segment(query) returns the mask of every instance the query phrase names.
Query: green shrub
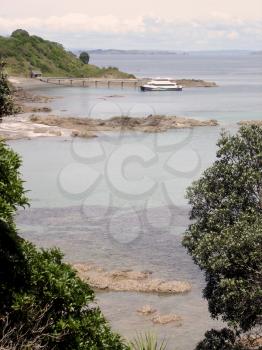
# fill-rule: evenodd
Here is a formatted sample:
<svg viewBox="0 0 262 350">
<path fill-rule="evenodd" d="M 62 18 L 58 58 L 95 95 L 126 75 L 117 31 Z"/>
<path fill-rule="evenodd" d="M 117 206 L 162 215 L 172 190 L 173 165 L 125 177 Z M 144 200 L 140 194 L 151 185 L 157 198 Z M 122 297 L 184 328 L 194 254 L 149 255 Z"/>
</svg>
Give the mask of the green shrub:
<svg viewBox="0 0 262 350">
<path fill-rule="evenodd" d="M 131 350 L 165 350 L 167 347 L 167 342 L 163 340 L 162 342 L 158 342 L 156 335 L 149 332 L 148 333 L 142 334 L 137 334 L 137 335 L 134 340 L 130 341 L 130 346 Z"/>
<path fill-rule="evenodd" d="M 13 100 L 10 86 L 7 79 L 7 75 L 5 73 L 4 69 L 6 64 L 5 61 L 1 60 L 1 56 L 0 59 L 0 123 L 4 116 L 11 115 L 17 112 L 17 108 L 16 108 Z"/>
<path fill-rule="evenodd" d="M 17 323 L 22 325 L 23 333 L 27 335 L 20 340 L 34 343 L 36 332 L 40 337 L 39 341 L 40 345 L 46 345 L 48 349 L 81 349 L 85 350 L 94 349 L 125 349 L 119 336 L 113 333 L 110 328 L 99 309 L 94 303 L 94 293 L 87 284 L 80 280 L 70 265 L 63 263 L 61 253 L 58 249 L 42 250 L 37 250 L 31 243 L 25 242 L 22 245 L 25 263 L 29 270 L 29 277 L 26 288 L 21 292 L 14 293 L 13 300 L 12 311 L 9 316 L 10 326 L 6 328 L 6 332 L 10 331 Z M 17 341 L 17 332 L 8 340 Z M 36 315 L 38 315 L 38 320 L 37 329 L 35 326 Z M 44 328 L 44 332 L 40 331 Z"/>
<path fill-rule="evenodd" d="M 211 331 L 206 332 L 205 337 L 205 339 L 200 342 L 195 349 L 196 350 L 247 350 L 244 346 L 237 342 L 237 338 L 235 333 L 231 330 L 226 328 L 221 329 L 220 331 L 212 329 Z"/>
<path fill-rule="evenodd" d="M 253 125 L 241 127 L 236 135 L 231 135 L 224 133 L 218 143 L 219 149 L 217 153 L 217 159 L 213 165 L 204 172 L 203 176 L 190 187 L 188 191 L 189 202 L 192 206 L 191 213 L 191 219 L 195 221 L 190 225 L 182 242 L 195 261 L 205 273 L 206 279 L 206 286 L 204 290 L 204 296 L 208 301 L 209 309 L 213 318 L 221 317 L 232 327 L 242 332 L 246 332 L 261 326 L 262 302 L 262 281 L 261 277 L 262 265 L 261 253 L 262 249 L 262 127 Z"/>
<path fill-rule="evenodd" d="M 0 142 L 0 219 L 6 221 L 9 225 L 13 224 L 13 215 L 15 214 L 17 207 L 21 206 L 23 207 L 28 204 L 26 196 L 25 197 L 26 192 L 23 187 L 23 182 L 20 175 L 19 169 L 21 165 L 21 160 L 20 156 L 16 153 L 9 147 L 3 142 Z"/>
<path fill-rule="evenodd" d="M 84 64 L 88 64 L 89 62 L 89 58 L 90 60 L 89 54 L 86 52 L 81 52 L 79 56 L 79 58 Z"/>
<path fill-rule="evenodd" d="M 34 36 L 30 36 L 26 31 L 19 29 L 12 33 L 11 37 L 0 37 L 0 58 L 4 57 L 8 64 L 9 74 L 22 75 L 28 76 L 32 68 L 37 69 L 41 69 L 44 75 L 66 77 L 70 76 L 79 77 L 99 77 L 112 75 L 116 78 L 128 78 L 133 76 L 115 69 L 102 69 L 96 66 L 87 64 L 89 60 L 88 59 L 87 53 L 80 59 L 72 53 L 65 50 L 61 44 L 56 43 Z"/>
</svg>

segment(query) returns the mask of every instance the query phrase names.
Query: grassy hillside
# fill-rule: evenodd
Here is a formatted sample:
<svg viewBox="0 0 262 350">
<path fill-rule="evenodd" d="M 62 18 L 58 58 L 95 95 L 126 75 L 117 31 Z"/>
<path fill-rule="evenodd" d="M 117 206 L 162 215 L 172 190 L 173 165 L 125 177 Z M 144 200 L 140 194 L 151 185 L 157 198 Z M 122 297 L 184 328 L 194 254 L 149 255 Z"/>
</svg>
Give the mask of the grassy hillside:
<svg viewBox="0 0 262 350">
<path fill-rule="evenodd" d="M 7 62 L 8 66 L 8 73 L 12 75 L 22 75 L 26 76 L 30 74 L 30 69 L 40 69 L 45 76 L 62 76 L 85 77 L 103 77 L 126 78 L 130 78 L 134 76 L 120 71 L 114 67 L 102 68 L 92 65 L 83 63 L 72 53 L 65 50 L 61 44 L 45 40 L 37 36 L 31 36 L 25 31 L 20 29 L 13 32 L 10 37 L 4 37 L 0 36 L 0 58 L 4 58 Z"/>
</svg>

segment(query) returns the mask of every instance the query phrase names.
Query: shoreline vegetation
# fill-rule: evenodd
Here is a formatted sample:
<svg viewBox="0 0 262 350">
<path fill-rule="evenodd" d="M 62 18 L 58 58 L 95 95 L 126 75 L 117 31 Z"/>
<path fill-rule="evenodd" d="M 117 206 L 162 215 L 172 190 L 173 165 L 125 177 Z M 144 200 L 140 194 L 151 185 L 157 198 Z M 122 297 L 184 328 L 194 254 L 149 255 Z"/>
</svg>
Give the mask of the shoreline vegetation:
<svg viewBox="0 0 262 350">
<path fill-rule="evenodd" d="M 31 35 L 26 31 L 22 29 L 17 29 L 12 33 L 10 37 L 6 37 L 0 36 L 0 57 L 6 61 L 7 65 L 7 71 L 8 75 L 23 76 L 30 76 L 32 70 L 41 70 L 42 75 L 71 77 L 72 76 L 81 78 L 84 77 L 97 77 L 120 78 L 134 78 L 134 75 L 120 71 L 117 67 L 100 67 L 91 64 L 85 63 L 73 53 L 64 49 L 62 45 L 58 43 L 49 41 L 35 35 Z"/>
</svg>

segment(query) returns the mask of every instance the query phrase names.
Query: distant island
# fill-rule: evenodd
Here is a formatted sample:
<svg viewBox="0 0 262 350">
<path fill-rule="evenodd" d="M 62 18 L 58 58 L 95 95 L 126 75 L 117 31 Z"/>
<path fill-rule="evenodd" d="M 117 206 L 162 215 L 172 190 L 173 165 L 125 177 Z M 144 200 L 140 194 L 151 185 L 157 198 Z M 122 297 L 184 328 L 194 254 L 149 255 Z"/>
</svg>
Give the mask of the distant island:
<svg viewBox="0 0 262 350">
<path fill-rule="evenodd" d="M 91 54 L 148 54 L 152 55 L 161 54 L 180 55 L 187 55 L 188 53 L 181 51 L 160 50 L 131 50 L 113 49 L 91 49 L 87 51 Z M 80 52 L 82 50 L 76 50 L 76 52 Z"/>
<path fill-rule="evenodd" d="M 29 76 L 32 70 L 40 70 L 43 75 L 51 76 L 70 77 L 95 77 L 118 78 L 135 78 L 132 74 L 121 72 L 117 67 L 105 67 L 101 68 L 94 65 L 83 63 L 74 53 L 65 50 L 61 44 L 49 41 L 35 35 L 31 35 L 26 31 L 22 29 L 18 29 L 13 32 L 10 37 L 6 37 L 0 36 L 0 59 L 4 59 L 7 63 L 7 70 L 9 75 L 25 76 Z"/>
<path fill-rule="evenodd" d="M 192 56 L 207 55 L 210 56 L 233 55 L 249 55 L 254 53 L 249 50 L 199 50 L 193 50 L 195 51 L 190 50 L 186 51 L 176 50 L 169 50 L 145 49 L 147 50 L 139 49 L 111 49 L 89 48 L 88 51 L 91 55 L 105 55 L 109 54 L 115 55 L 113 54 L 119 55 L 117 54 L 126 55 L 124 54 L 131 55 L 129 54 L 136 55 L 142 54 L 145 55 L 161 55 Z M 79 54 L 82 50 L 79 48 L 71 49 L 75 54 Z M 254 51 L 255 54 L 259 54 L 259 51 Z"/>
</svg>

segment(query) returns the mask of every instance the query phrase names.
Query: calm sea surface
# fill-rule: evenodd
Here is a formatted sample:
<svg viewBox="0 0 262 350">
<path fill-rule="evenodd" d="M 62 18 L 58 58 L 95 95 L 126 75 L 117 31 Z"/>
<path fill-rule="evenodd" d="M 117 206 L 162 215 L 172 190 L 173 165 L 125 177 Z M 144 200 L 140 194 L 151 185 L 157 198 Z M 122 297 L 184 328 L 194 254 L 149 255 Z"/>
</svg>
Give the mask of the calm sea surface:
<svg viewBox="0 0 262 350">
<path fill-rule="evenodd" d="M 141 77 L 168 76 L 180 78 L 198 78 L 217 82 L 218 88 L 185 89 L 182 93 L 143 93 L 134 89 L 105 89 L 69 88 L 45 85 L 34 93 L 59 97 L 50 103 L 54 115 L 108 118 L 121 115 L 138 116 L 153 114 L 180 115 L 205 119 L 216 118 L 221 126 L 174 130 L 159 134 L 123 133 L 104 133 L 93 139 L 86 140 L 42 139 L 9 142 L 23 158 L 22 172 L 31 202 L 31 208 L 19 213 L 17 222 L 23 236 L 42 246 L 48 247 L 56 245 L 65 252 L 67 260 L 73 262 L 93 262 L 108 268 L 147 270 L 153 271 L 155 277 L 191 281 L 192 291 L 185 295 L 171 295 L 167 296 L 136 293 L 125 293 L 101 292 L 97 293 L 98 302 L 115 329 L 128 337 L 134 336 L 137 331 L 152 330 L 169 341 L 169 350 L 192 350 L 208 328 L 221 326 L 220 321 L 212 321 L 209 316 L 206 303 L 201 297 L 201 290 L 204 284 L 203 276 L 181 245 L 182 235 L 188 224 L 188 208 L 184 190 L 215 160 L 216 144 L 222 126 L 233 133 L 237 130 L 237 122 L 241 120 L 262 119 L 262 67 L 260 57 L 252 54 L 220 54 L 216 55 L 204 54 L 181 55 L 159 54 L 99 54 L 91 56 L 92 63 L 102 66 L 112 65 Z M 182 327 L 172 324 L 164 326 L 153 325 L 149 317 L 138 316 L 136 310 L 146 304 L 150 304 L 162 314 L 175 313 L 183 317 Z"/>
</svg>

